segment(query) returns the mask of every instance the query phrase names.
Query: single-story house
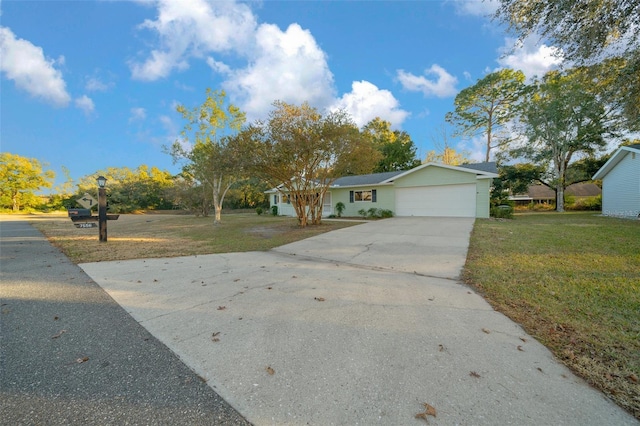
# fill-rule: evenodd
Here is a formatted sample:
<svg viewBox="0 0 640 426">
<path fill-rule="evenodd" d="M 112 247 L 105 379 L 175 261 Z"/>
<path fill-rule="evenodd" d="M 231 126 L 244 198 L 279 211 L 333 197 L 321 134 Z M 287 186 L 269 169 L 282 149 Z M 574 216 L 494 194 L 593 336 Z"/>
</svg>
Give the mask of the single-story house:
<svg viewBox="0 0 640 426">
<path fill-rule="evenodd" d="M 514 201 L 516 205 L 528 205 L 532 203 L 537 204 L 555 204 L 555 192 L 550 188 L 544 185 L 539 184 L 529 185 L 526 193 L 509 196 L 509 200 Z M 589 182 L 582 182 L 569 185 L 565 190 L 565 196 L 572 196 L 577 200 L 597 196 L 601 194 L 601 189 L 596 184 Z"/>
<path fill-rule="evenodd" d="M 604 215 L 626 217 L 640 217 L 640 143 L 635 145 L 623 146 L 618 149 L 612 156 L 596 173 L 593 177 L 594 180 L 602 180 L 602 211 Z"/>
<path fill-rule="evenodd" d="M 358 211 L 373 208 L 391 210 L 395 216 L 443 216 L 488 218 L 490 194 L 492 179 L 498 176 L 495 162 L 453 166 L 435 163 L 427 163 L 406 171 L 398 171 L 363 175 L 345 176 L 334 181 L 327 192 L 323 204 L 323 217 L 335 214 L 335 205 L 341 201 L 345 206 L 342 216 L 359 216 Z M 279 215 L 296 216 L 284 187 L 280 186 L 265 192 L 269 194 L 270 206 L 277 206 Z"/>
</svg>

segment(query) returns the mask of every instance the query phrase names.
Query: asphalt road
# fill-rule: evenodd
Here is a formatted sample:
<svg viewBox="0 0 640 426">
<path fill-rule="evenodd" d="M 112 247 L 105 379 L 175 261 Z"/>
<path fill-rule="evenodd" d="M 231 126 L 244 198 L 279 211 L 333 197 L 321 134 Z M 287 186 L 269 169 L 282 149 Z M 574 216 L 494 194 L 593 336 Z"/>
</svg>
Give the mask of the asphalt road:
<svg viewBox="0 0 640 426">
<path fill-rule="evenodd" d="M 1 221 L 0 226 L 0 424 L 7 425 L 232 425 L 249 425 L 246 421 L 173 353 L 133 319 L 98 285 L 25 221 Z"/>
</svg>

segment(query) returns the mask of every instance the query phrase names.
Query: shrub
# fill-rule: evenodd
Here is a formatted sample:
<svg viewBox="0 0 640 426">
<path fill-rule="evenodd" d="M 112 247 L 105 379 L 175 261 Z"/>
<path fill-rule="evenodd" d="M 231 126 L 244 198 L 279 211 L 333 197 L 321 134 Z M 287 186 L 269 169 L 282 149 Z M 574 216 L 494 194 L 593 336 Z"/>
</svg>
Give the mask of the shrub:
<svg viewBox="0 0 640 426">
<path fill-rule="evenodd" d="M 335 207 L 336 213 L 337 213 L 337 217 L 341 217 L 341 216 L 343 212 L 346 207 L 344 203 L 340 202 L 338 202 Z"/>
<path fill-rule="evenodd" d="M 389 218 L 393 217 L 393 213 L 391 210 L 385 209 L 380 209 L 379 212 L 380 217 L 383 218 Z"/>
<path fill-rule="evenodd" d="M 512 219 L 513 217 L 513 207 L 509 205 L 500 205 L 491 208 L 490 213 L 491 216 L 497 218 L 501 218 Z"/>
<path fill-rule="evenodd" d="M 373 208 L 368 209 L 367 214 L 368 217 L 372 218 L 376 218 L 380 217 L 379 214 L 378 210 L 379 209 L 371 207 Z"/>
<path fill-rule="evenodd" d="M 258 207 L 257 209 L 256 207 L 256 212 L 258 215 L 262 215 L 264 211 L 262 207 Z"/>
<path fill-rule="evenodd" d="M 277 216 L 278 214 L 278 207 L 279 206 L 275 205 L 271 207 L 271 213 L 273 216 Z"/>
<path fill-rule="evenodd" d="M 358 212 L 358 214 L 362 216 L 364 218 L 368 217 L 367 216 L 367 211 L 364 209 L 360 209 Z"/>
</svg>

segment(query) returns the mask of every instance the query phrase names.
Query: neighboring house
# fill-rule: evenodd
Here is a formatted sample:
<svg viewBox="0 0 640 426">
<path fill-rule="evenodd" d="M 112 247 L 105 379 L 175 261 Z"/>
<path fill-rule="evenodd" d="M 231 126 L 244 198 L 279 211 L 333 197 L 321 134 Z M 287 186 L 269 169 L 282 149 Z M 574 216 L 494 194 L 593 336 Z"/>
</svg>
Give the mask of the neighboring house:
<svg viewBox="0 0 640 426">
<path fill-rule="evenodd" d="M 427 163 L 407 171 L 401 171 L 341 177 L 331 185 L 325 197 L 323 207 L 323 216 L 334 214 L 336 204 L 341 201 L 345 206 L 342 216 L 359 216 L 358 210 L 374 208 L 391 210 L 395 216 L 443 216 L 488 218 L 490 193 L 492 179 L 498 177 L 496 164 L 492 162 L 454 166 L 432 163 Z M 270 206 L 277 206 L 279 215 L 295 216 L 295 212 L 285 190 L 281 186 L 265 192 L 269 194 Z"/>
<path fill-rule="evenodd" d="M 532 203 L 537 204 L 555 204 L 555 191 L 547 186 L 538 184 L 528 186 L 527 193 L 510 196 L 509 199 L 515 202 L 516 206 L 528 205 Z M 576 201 L 582 199 L 597 196 L 601 194 L 601 189 L 593 183 L 587 182 L 570 184 L 565 190 L 565 196 L 570 196 L 574 197 Z"/>
<path fill-rule="evenodd" d="M 602 211 L 604 215 L 626 217 L 640 217 L 640 144 L 620 147 L 613 155 L 598 171 L 593 177 L 594 180 L 602 180 Z"/>
</svg>

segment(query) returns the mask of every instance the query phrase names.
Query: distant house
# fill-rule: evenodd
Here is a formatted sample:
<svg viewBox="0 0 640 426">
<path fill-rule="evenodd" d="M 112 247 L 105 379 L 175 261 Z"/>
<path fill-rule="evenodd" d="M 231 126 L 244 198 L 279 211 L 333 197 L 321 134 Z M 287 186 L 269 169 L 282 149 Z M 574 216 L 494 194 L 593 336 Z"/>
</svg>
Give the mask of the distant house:
<svg viewBox="0 0 640 426">
<path fill-rule="evenodd" d="M 535 204 L 555 204 L 555 191 L 547 186 L 539 184 L 535 185 L 530 185 L 526 193 L 510 196 L 509 199 L 515 202 L 516 206 Z M 600 195 L 602 191 L 596 184 L 588 182 L 583 182 L 570 185 L 565 189 L 565 196 L 572 196 L 577 201 L 581 199 L 592 197 Z"/>
<path fill-rule="evenodd" d="M 626 217 L 640 217 L 640 144 L 620 147 L 613 155 L 598 171 L 593 177 L 594 180 L 602 180 L 602 210 L 604 215 Z"/>
<path fill-rule="evenodd" d="M 489 217 L 489 202 L 492 179 L 498 177 L 496 163 L 480 163 L 455 166 L 433 163 L 426 163 L 410 170 L 342 177 L 337 179 L 330 187 L 325 197 L 323 207 L 323 216 L 334 214 L 335 205 L 340 201 L 345 205 L 344 216 L 359 216 L 358 211 L 373 208 L 391 210 L 395 216 L 435 216 L 476 217 L 485 218 Z M 295 216 L 295 211 L 284 188 L 280 186 L 267 191 L 271 206 L 277 206 L 279 215 Z"/>
</svg>

